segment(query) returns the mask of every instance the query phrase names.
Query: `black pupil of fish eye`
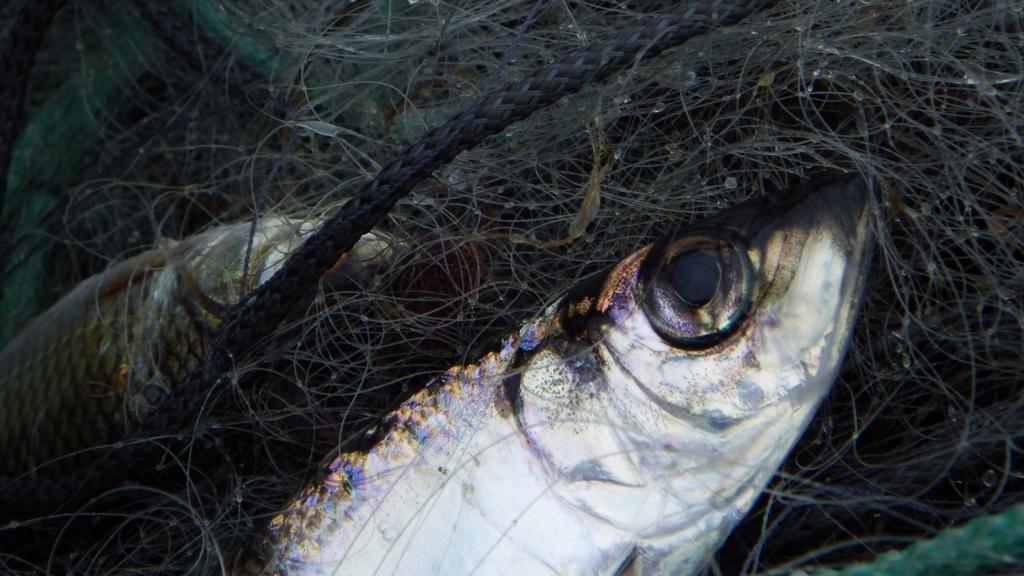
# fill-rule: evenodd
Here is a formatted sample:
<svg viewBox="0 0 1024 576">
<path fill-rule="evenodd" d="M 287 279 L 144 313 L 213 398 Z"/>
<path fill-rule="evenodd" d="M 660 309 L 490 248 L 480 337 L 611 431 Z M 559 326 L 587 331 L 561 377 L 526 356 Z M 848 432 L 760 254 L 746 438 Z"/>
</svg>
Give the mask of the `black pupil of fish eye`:
<svg viewBox="0 0 1024 576">
<path fill-rule="evenodd" d="M 679 297 L 691 307 L 701 307 L 711 301 L 718 289 L 720 278 L 720 268 L 718 255 L 713 252 L 704 250 L 685 253 L 677 257 L 672 263 L 670 280 L 673 288 Z"/>
</svg>

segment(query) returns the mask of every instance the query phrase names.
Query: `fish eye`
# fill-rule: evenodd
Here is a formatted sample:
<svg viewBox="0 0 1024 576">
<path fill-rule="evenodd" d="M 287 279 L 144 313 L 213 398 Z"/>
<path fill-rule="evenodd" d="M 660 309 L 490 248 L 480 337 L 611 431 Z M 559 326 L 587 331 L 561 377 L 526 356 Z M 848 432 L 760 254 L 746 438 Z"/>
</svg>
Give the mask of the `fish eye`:
<svg viewBox="0 0 1024 576">
<path fill-rule="evenodd" d="M 641 307 L 656 332 L 668 342 L 678 347 L 694 349 L 708 347 L 722 340 L 734 331 L 746 314 L 749 303 L 752 283 L 752 272 L 745 245 L 739 238 L 700 233 L 674 239 L 654 248 L 642 264 L 639 281 Z"/>
<path fill-rule="evenodd" d="M 697 250 L 684 253 L 676 257 L 669 267 L 669 274 L 670 282 L 677 295 L 688 305 L 692 308 L 700 308 L 710 302 L 718 290 L 720 283 L 721 269 L 718 259 L 718 254 L 708 250 Z"/>
</svg>

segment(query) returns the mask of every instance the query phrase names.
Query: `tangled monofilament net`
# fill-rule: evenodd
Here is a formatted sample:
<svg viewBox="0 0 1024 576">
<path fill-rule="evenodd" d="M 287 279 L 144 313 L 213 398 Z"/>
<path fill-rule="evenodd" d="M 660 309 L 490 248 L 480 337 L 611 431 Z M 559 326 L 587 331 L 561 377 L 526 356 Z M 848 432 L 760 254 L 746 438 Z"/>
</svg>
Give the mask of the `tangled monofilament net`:
<svg viewBox="0 0 1024 576">
<path fill-rule="evenodd" d="M 710 33 L 539 112 L 458 158 L 419 186 L 379 227 L 394 237 L 395 265 L 369 285 L 322 295 L 261 358 L 239 368 L 228 391 L 235 409 L 210 426 L 257 438 L 263 467 L 233 469 L 227 482 L 194 474 L 186 491 L 150 489 L 133 506 L 104 516 L 66 515 L 35 526 L 52 555 L 39 559 L 0 558 L 3 571 L 32 572 L 49 563 L 79 573 L 177 573 L 221 567 L 339 443 L 371 428 L 380 414 L 437 370 L 468 359 L 575 282 L 649 241 L 742 199 L 777 191 L 827 168 L 861 172 L 878 182 L 875 254 L 867 294 L 841 378 L 805 435 L 754 510 L 719 551 L 712 571 L 774 573 L 857 561 L 1021 501 L 1024 477 L 1018 440 L 1024 433 L 1020 372 L 1024 355 L 1024 208 L 1021 129 L 1024 124 L 1024 14 L 1014 1 L 836 1 L 786 1 L 736 27 Z M 519 31 L 536 3 L 494 0 L 456 2 L 221 0 L 210 7 L 226 28 L 217 47 L 200 37 L 196 12 L 178 11 L 189 56 L 155 43 L 103 56 L 138 72 L 116 115 L 94 119 L 104 131 L 78 182 L 55 195 L 41 233 L 16 235 L 26 243 L 53 243 L 46 288 L 53 294 L 164 237 L 179 237 L 256 214 L 315 218 L 353 192 L 402 146 L 474 101 L 488 84 L 517 78 L 551 61 L 555 54 L 608 38 L 627 21 L 657 17 L 663 2 L 546 2 L 526 31 Z M 108 7 L 80 1 L 55 24 L 83 49 L 73 66 L 49 52 L 35 80 L 42 87 L 110 47 L 109 23 L 140 18 L 131 4 Z M 247 42 L 265 47 L 273 60 L 254 58 Z M 216 444 L 216 433 L 198 429 L 198 441 Z"/>
</svg>

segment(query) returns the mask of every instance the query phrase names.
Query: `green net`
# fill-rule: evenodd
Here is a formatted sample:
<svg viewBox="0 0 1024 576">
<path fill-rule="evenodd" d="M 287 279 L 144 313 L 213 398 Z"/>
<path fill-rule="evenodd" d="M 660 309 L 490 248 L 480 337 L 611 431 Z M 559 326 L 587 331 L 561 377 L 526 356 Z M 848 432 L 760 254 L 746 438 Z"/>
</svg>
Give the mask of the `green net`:
<svg viewBox="0 0 1024 576">
<path fill-rule="evenodd" d="M 1000 514 L 973 519 L 962 526 L 948 528 L 933 538 L 921 540 L 902 549 L 885 552 L 869 563 L 851 565 L 837 570 L 830 569 L 814 570 L 813 574 L 823 576 L 835 576 L 902 575 L 909 576 L 934 574 L 967 575 L 986 573 L 994 569 L 1005 571 L 1019 565 L 1024 557 L 1024 506 L 1017 505 Z"/>
<path fill-rule="evenodd" d="M 147 69 L 147 60 L 154 57 L 154 37 L 145 33 L 145 25 L 136 14 L 111 12 L 102 15 L 111 33 L 104 37 L 81 38 L 68 48 L 81 58 L 80 62 L 67 62 L 53 70 L 45 70 L 55 77 L 39 80 L 54 84 L 30 118 L 17 140 L 7 178 L 4 214 L 8 220 L 4 227 L 10 231 L 7 255 L 4 262 L 5 279 L 0 290 L 3 313 L 0 329 L 0 344 L 9 341 L 27 320 L 40 312 L 56 293 L 46 288 L 50 281 L 46 264 L 51 255 L 55 229 L 43 223 L 55 221 L 61 212 L 60 201 L 66 190 L 79 180 L 92 153 L 116 127 L 116 111 L 123 106 L 138 75 Z"/>
</svg>

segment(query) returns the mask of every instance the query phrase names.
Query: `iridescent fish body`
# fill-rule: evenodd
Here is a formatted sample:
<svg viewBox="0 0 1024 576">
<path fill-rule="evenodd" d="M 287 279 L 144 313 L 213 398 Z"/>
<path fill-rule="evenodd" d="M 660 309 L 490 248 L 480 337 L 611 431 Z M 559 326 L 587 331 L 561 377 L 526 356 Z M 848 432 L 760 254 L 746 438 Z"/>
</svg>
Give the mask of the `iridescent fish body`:
<svg viewBox="0 0 1024 576">
<path fill-rule="evenodd" d="M 165 394 L 173 394 L 174 385 L 198 362 L 222 314 L 239 299 L 242 290 L 251 290 L 269 278 L 317 223 L 284 218 L 270 218 L 255 228 L 247 273 L 243 273 L 251 232 L 250 223 L 227 225 L 144 252 L 86 280 L 42 315 L 33 320 L 0 354 L 0 478 L 31 474 L 49 477 L 63 475 L 92 461 L 88 448 L 120 441 L 134 426 L 143 421 Z M 391 257 L 387 238 L 369 233 L 339 264 L 331 274 L 351 279 L 368 278 Z"/>
<path fill-rule="evenodd" d="M 779 202 L 761 200 L 743 204 L 626 257 L 605 274 L 570 291 L 476 363 L 449 369 L 389 415 L 379 441 L 369 451 L 341 453 L 329 466 L 325 480 L 305 490 L 272 522 L 256 556 L 242 570 L 274 574 L 417 575 L 561 575 L 690 574 L 702 568 L 722 540 L 747 511 L 801 434 L 839 371 L 863 287 L 870 244 L 867 185 L 857 178 L 834 178 L 810 184 Z"/>
</svg>

